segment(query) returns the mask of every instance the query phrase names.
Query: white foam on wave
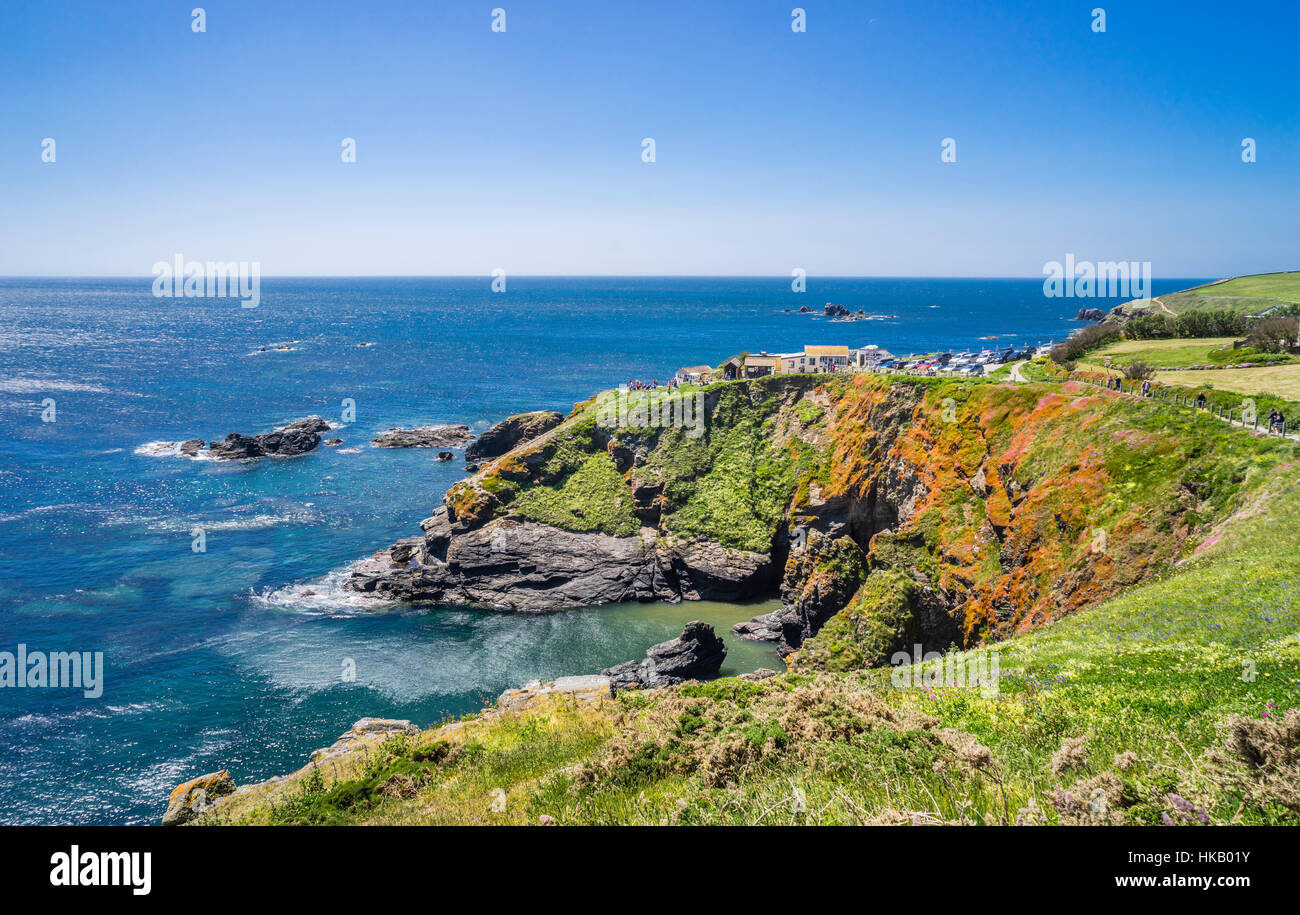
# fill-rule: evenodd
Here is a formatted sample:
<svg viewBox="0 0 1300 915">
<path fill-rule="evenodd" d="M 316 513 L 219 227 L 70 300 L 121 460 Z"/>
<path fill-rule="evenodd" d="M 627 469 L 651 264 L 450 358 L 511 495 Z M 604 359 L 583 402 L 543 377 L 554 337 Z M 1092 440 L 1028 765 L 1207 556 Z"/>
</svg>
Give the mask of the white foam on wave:
<svg viewBox="0 0 1300 915">
<path fill-rule="evenodd" d="M 177 457 L 192 460 L 215 460 L 205 446 L 192 454 L 186 454 L 181 451 L 181 441 L 173 441 L 160 440 L 145 443 L 134 449 L 133 453 L 137 455 L 155 457 Z"/>
<path fill-rule="evenodd" d="M 325 519 L 322 514 L 306 506 L 288 511 L 276 512 L 265 512 L 254 515 L 204 521 L 178 520 L 171 518 L 153 523 L 148 526 L 153 530 L 173 532 L 190 530 L 195 525 L 202 527 L 206 532 L 223 531 L 248 531 L 269 529 L 284 525 L 322 523 Z"/>
<path fill-rule="evenodd" d="M 397 606 L 399 602 L 392 599 L 364 594 L 344 589 L 343 584 L 360 564 L 360 560 L 333 571 L 314 581 L 290 584 L 279 588 L 264 588 L 261 593 L 250 592 L 250 600 L 254 605 L 320 616 L 345 616 Z"/>
<path fill-rule="evenodd" d="M 10 378 L 0 379 L 0 393 L 23 394 L 36 394 L 50 392 L 89 393 L 105 394 L 110 393 L 109 389 L 100 385 L 65 381 L 57 379 L 42 379 L 30 378 Z"/>
</svg>

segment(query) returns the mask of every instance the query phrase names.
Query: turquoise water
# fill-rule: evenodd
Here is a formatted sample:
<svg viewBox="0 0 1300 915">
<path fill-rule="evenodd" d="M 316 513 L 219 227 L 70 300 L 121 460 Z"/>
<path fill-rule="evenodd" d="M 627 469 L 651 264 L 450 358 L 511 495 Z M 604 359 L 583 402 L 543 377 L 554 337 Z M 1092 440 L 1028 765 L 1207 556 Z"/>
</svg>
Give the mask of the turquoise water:
<svg viewBox="0 0 1300 915">
<path fill-rule="evenodd" d="M 154 822 L 161 816 L 167 791 L 184 778 L 226 766 L 241 783 L 287 771 L 364 715 L 410 718 L 422 725 L 465 712 L 532 678 L 599 671 L 679 633 L 683 622 L 703 617 L 721 631 L 769 606 L 622 606 L 538 617 L 434 608 L 362 612 L 336 588 L 349 563 L 416 530 L 462 473 L 462 463 L 437 464 L 429 451 L 366 448 L 370 436 L 390 426 L 463 422 L 480 429 L 514 412 L 570 405 L 629 378 L 668 378 L 679 365 L 718 362 L 739 350 L 787 350 L 809 343 L 876 343 L 891 350 L 979 347 L 985 334 L 1020 343 L 1064 337 L 1077 307 L 1114 302 L 1043 299 L 1039 280 L 822 280 L 796 296 L 784 279 L 510 279 L 507 294 L 492 294 L 485 279 L 463 279 L 265 280 L 258 309 L 242 309 L 230 299 L 153 299 L 148 280 L 0 280 L 0 650 L 103 651 L 107 670 L 102 698 L 51 689 L 0 689 L 0 821 L 8 823 Z M 341 423 L 343 399 L 356 401 L 356 418 L 335 431 L 345 444 L 296 459 L 221 464 L 150 454 L 149 443 L 263 430 L 312 413 Z M 829 301 L 899 317 L 889 321 L 837 323 L 784 312 Z M 775 664 L 772 648 L 727 637 L 729 672 Z M 206 553 L 192 552 L 190 530 L 206 530 Z M 1157 295 L 1196 282 L 1156 282 Z M 45 399 L 54 400 L 55 422 L 41 422 Z M 356 666 L 355 682 L 341 677 L 348 660 Z"/>
</svg>

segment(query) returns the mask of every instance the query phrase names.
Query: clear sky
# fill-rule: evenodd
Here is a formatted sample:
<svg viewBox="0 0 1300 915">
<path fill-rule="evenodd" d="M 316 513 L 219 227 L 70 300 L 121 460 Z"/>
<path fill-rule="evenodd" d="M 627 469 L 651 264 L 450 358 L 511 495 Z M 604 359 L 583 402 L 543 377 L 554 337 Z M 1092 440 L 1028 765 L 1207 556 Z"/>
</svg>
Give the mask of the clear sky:
<svg viewBox="0 0 1300 915">
<path fill-rule="evenodd" d="M 816 275 L 1040 276 L 1044 262 L 1065 258 L 1151 261 L 1156 277 L 1216 276 L 1300 267 L 1300 3 L 1276 2 L 1019 2 L 764 0 L 623 3 L 546 0 L 279 3 L 272 0 L 206 0 L 206 33 L 193 33 L 189 2 L 4 2 L 0 9 L 0 275 L 148 275 L 154 262 L 182 253 L 189 259 L 259 261 L 264 275 L 458 274 L 613 274 Z M 790 29 L 796 1 L 806 10 L 806 33 Z M 341 162 L 341 141 L 355 138 L 357 162 Z M 1255 138 L 1258 162 L 1243 164 L 1241 143 Z M 956 163 L 940 162 L 943 139 L 956 140 Z M 506 9 L 506 32 L 491 31 L 495 5 Z M 1094 33 L 1092 9 L 1106 8 L 1106 32 Z M 42 140 L 55 139 L 56 162 L 42 163 Z M 641 161 L 645 137 L 655 138 L 656 162 Z"/>
</svg>

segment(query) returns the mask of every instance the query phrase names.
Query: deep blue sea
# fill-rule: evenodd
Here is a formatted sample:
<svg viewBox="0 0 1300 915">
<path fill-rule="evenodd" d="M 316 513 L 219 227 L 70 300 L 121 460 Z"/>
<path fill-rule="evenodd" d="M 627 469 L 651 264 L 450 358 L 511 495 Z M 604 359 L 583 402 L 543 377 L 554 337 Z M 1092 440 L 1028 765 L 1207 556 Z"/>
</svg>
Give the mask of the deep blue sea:
<svg viewBox="0 0 1300 915">
<path fill-rule="evenodd" d="M 479 430 L 514 412 L 561 409 L 631 378 L 666 379 L 682 364 L 716 363 L 741 350 L 795 350 L 807 343 L 877 344 L 895 352 L 972 347 L 1062 339 L 1080 305 L 1109 308 L 1119 300 L 1046 299 L 1039 280 L 813 279 L 806 294 L 791 293 L 789 279 L 510 277 L 506 293 L 491 293 L 488 279 L 267 279 L 258 309 L 244 309 L 233 299 L 155 299 L 148 280 L 0 279 L 0 651 L 103 651 L 106 665 L 103 697 L 88 700 L 77 690 L 0 688 L 0 823 L 144 823 L 160 819 L 170 787 L 189 777 L 226 767 L 243 784 L 296 768 L 363 715 L 408 718 L 423 726 L 470 710 L 531 678 L 594 672 L 680 633 L 682 622 L 702 616 L 722 629 L 762 607 L 626 606 L 532 616 L 433 608 L 365 612 L 346 600 L 336 586 L 348 564 L 417 529 L 463 472 L 463 462 L 438 464 L 429 450 L 373 450 L 368 439 L 387 427 L 465 422 Z M 345 444 L 295 459 L 222 464 L 151 453 L 150 443 L 260 432 L 313 413 L 340 423 L 344 398 L 356 401 L 356 419 L 335 431 Z M 819 311 L 827 301 L 898 318 L 845 324 L 794 313 L 803 303 Z M 730 671 L 776 663 L 770 647 L 728 638 Z M 1156 295 L 1195 285 L 1200 279 L 1156 281 Z M 193 552 L 190 531 L 205 529 L 206 552 Z M 354 682 L 341 676 L 348 659 L 356 665 Z"/>
</svg>

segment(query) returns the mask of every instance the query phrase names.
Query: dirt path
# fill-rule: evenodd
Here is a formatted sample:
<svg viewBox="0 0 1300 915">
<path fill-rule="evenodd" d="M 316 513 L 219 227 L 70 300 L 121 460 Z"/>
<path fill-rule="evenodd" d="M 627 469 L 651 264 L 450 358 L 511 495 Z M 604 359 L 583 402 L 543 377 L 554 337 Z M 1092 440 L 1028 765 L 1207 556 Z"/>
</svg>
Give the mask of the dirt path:
<svg viewBox="0 0 1300 915">
<path fill-rule="evenodd" d="M 1023 360 L 1012 365 L 1010 369 L 1010 377 L 1012 381 L 1019 383 L 1028 383 L 1029 379 L 1025 378 L 1020 371 L 1021 367 L 1025 365 L 1027 361 Z"/>
</svg>

